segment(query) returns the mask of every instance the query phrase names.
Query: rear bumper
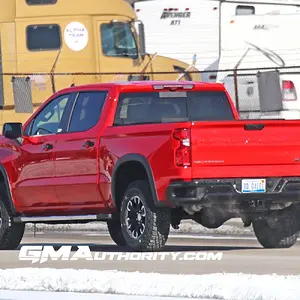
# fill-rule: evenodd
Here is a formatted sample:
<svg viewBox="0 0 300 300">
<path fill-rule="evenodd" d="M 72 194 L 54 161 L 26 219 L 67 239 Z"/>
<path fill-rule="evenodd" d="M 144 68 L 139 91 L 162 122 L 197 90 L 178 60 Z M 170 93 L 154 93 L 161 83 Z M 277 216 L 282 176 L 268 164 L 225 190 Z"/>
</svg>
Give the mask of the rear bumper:
<svg viewBox="0 0 300 300">
<path fill-rule="evenodd" d="M 279 204 L 289 202 L 300 204 L 300 177 L 283 178 L 266 178 L 266 192 L 262 193 L 245 193 L 247 194 L 241 193 L 242 179 L 240 178 L 200 180 L 196 180 L 189 182 L 174 182 L 170 184 L 167 190 L 167 199 L 170 205 L 177 206 L 199 204 L 204 206 L 217 205 L 222 206 L 231 205 L 229 206 L 236 205 L 240 206 L 253 201 L 260 201 L 266 204 Z"/>
</svg>

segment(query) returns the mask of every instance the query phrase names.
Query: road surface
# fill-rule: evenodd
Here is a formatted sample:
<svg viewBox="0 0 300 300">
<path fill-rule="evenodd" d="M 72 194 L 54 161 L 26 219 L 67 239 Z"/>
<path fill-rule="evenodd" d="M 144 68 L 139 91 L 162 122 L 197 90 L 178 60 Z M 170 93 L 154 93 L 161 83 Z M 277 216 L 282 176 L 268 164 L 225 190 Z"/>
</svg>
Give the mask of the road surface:
<svg viewBox="0 0 300 300">
<path fill-rule="evenodd" d="M 221 272 L 234 273 L 268 274 L 273 273 L 285 275 L 298 275 L 300 268 L 300 241 L 293 247 L 289 249 L 278 249 L 274 250 L 264 249 L 259 245 L 255 238 L 223 237 L 197 237 L 184 235 L 180 236 L 170 236 L 166 247 L 163 251 L 174 252 L 191 252 L 206 251 L 223 252 L 223 259 L 220 261 L 190 261 L 174 260 L 168 255 L 166 260 L 146 261 L 107 260 L 101 261 L 87 261 L 82 259 L 75 261 L 49 261 L 42 264 L 31 264 L 31 262 L 18 260 L 19 250 L 11 251 L 0 251 L 0 269 L 32 267 L 55 268 L 67 268 L 105 270 L 133 271 L 148 272 L 194 274 L 205 274 Z M 115 246 L 108 235 L 83 232 L 85 233 L 59 232 L 49 232 L 45 233 L 38 233 L 34 238 L 33 233 L 26 233 L 21 245 L 52 245 L 58 247 L 64 245 L 74 245 L 74 251 L 77 251 L 76 245 L 89 245 L 93 252 L 122 252 L 128 250 Z"/>
</svg>

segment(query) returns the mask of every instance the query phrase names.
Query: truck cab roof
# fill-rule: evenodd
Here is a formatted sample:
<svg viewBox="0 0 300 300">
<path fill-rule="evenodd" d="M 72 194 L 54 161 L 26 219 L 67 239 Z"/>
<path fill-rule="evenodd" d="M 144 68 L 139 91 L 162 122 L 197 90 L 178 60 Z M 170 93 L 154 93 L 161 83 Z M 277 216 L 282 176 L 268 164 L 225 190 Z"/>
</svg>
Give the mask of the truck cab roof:
<svg viewBox="0 0 300 300">
<path fill-rule="evenodd" d="M 0 11 L 0 22 L 12 22 L 17 18 L 52 17 L 88 15 L 88 16 L 107 15 L 116 15 L 125 16 L 131 19 L 135 19 L 136 17 L 135 13 L 128 2 L 121 0 L 111 0 L 108 6 L 106 0 L 85 0 L 84 5 L 82 5 L 82 0 L 65 0 L 61 1 L 51 0 L 46 1 L 30 0 L 0 0 L 1 7 L 6 7 Z"/>
<path fill-rule="evenodd" d="M 89 89 L 101 89 L 120 88 L 123 90 L 132 90 L 133 87 L 138 90 L 149 90 L 149 88 L 156 90 L 161 90 L 167 88 L 177 87 L 179 89 L 183 88 L 185 90 L 204 89 L 221 90 L 225 90 L 224 85 L 220 83 L 199 82 L 193 81 L 128 81 L 124 82 L 100 83 L 94 84 L 90 84 L 70 87 L 62 90 L 61 89 L 60 93 L 73 92 Z"/>
</svg>

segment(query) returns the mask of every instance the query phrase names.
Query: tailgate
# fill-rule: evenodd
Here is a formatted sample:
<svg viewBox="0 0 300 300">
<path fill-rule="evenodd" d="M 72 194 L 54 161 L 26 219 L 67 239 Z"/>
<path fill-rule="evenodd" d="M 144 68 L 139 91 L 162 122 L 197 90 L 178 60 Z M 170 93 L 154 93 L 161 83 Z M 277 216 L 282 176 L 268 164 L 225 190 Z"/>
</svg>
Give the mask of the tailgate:
<svg viewBox="0 0 300 300">
<path fill-rule="evenodd" d="M 300 176 L 300 121 L 284 121 L 280 120 L 268 121 L 263 121 L 240 121 L 218 122 L 194 122 L 191 127 L 192 163 L 192 178 L 231 178 L 254 177 L 267 177 Z"/>
</svg>

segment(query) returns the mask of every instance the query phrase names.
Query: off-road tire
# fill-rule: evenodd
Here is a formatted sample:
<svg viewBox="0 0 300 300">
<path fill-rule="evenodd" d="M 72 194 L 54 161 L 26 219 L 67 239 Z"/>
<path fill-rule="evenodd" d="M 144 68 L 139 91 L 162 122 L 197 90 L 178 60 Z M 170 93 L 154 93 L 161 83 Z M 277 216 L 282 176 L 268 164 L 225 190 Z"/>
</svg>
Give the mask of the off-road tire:
<svg viewBox="0 0 300 300">
<path fill-rule="evenodd" d="M 289 248 L 293 246 L 296 242 L 299 234 L 299 223 L 296 214 L 292 214 L 286 213 L 278 217 L 278 221 L 274 224 L 270 226 L 267 220 L 253 220 L 253 229 L 259 243 L 265 248 Z"/>
<path fill-rule="evenodd" d="M 163 248 L 165 245 L 169 236 L 171 219 L 170 213 L 170 209 L 166 208 L 158 208 L 154 206 L 152 194 L 148 182 L 144 180 L 140 180 L 130 183 L 125 191 L 123 197 L 120 210 L 120 215 L 122 232 L 128 247 L 135 251 L 157 251 Z M 137 238 L 135 238 L 130 234 L 126 220 L 126 216 L 127 206 L 131 198 L 136 197 L 139 197 L 145 210 L 145 217 L 144 232 Z"/>
<path fill-rule="evenodd" d="M 1 220 L 0 229 L 0 250 L 12 250 L 16 249 L 19 245 L 22 239 L 24 234 L 25 224 L 13 222 L 12 213 L 8 205 L 0 199 L 0 216 Z"/>
<path fill-rule="evenodd" d="M 118 214 L 111 217 L 113 218 L 107 221 L 108 230 L 111 238 L 115 243 L 116 245 L 121 246 L 126 246 L 126 242 L 124 238 L 121 226 L 119 213 Z"/>
</svg>

